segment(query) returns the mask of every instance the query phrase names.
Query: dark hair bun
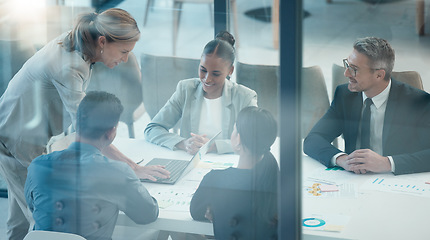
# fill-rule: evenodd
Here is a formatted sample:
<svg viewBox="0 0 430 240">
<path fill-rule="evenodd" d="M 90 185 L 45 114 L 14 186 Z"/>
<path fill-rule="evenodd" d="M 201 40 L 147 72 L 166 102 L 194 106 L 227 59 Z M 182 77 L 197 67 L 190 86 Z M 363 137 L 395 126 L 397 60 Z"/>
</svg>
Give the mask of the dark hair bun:
<svg viewBox="0 0 430 240">
<path fill-rule="evenodd" d="M 235 39 L 232 34 L 231 34 L 227 31 L 223 31 L 219 32 L 216 36 L 215 39 L 218 39 L 223 40 L 229 43 L 230 43 L 230 45 L 234 47 L 235 41 Z"/>
</svg>

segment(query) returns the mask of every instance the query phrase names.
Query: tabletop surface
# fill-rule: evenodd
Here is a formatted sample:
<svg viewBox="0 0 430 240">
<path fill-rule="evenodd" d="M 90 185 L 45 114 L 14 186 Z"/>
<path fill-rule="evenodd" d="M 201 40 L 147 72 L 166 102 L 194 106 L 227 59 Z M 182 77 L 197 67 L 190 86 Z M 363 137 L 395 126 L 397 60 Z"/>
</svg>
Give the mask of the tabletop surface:
<svg viewBox="0 0 430 240">
<path fill-rule="evenodd" d="M 427 230 L 427 219 L 430 214 L 430 184 L 426 184 L 430 179 L 430 173 L 423 173 L 395 176 L 391 173 L 358 175 L 338 169 L 328 169 L 318 162 L 303 154 L 302 159 L 302 217 L 307 227 L 303 227 L 303 239 L 312 239 L 364 239 L 429 239 L 430 235 Z M 213 168 L 224 168 L 237 165 L 238 155 L 230 154 L 220 155 L 209 153 L 204 155 L 199 166 L 174 185 L 151 183 L 143 183 L 149 192 L 159 201 L 160 211 L 159 220 L 144 227 L 174 231 L 213 235 L 212 223 L 194 221 L 189 212 L 189 202 L 202 177 Z M 191 155 L 183 151 L 172 151 L 166 148 L 151 144 L 142 139 L 131 139 L 119 138 L 114 141 L 115 146 L 133 160 L 137 162 L 144 158 L 143 165 L 156 157 L 183 159 L 191 159 Z M 120 214 L 117 225 L 134 226 L 144 228 L 136 224 L 123 214 Z M 318 188 L 328 186 L 334 183 L 336 192 L 323 192 Z M 272 152 L 279 161 L 279 148 L 274 146 Z M 279 146 L 279 140 L 274 144 Z"/>
</svg>

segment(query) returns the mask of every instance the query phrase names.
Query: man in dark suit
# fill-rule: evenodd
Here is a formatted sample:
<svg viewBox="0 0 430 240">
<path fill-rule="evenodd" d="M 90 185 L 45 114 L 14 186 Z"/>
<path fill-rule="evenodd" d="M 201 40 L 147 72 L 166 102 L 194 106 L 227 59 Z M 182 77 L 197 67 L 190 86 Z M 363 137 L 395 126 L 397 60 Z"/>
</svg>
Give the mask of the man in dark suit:
<svg viewBox="0 0 430 240">
<path fill-rule="evenodd" d="M 371 37 L 356 40 L 353 51 L 344 62 L 345 70 L 344 75 L 349 79 L 349 83 L 337 87 L 332 104 L 327 112 L 314 127 L 304 141 L 304 152 L 311 157 L 329 167 L 338 166 L 361 175 L 368 172 L 392 172 L 396 174 L 403 174 L 430 171 L 430 94 L 390 78 L 395 58 L 394 51 L 387 40 Z M 343 152 L 331 144 L 333 140 L 342 134 L 345 141 L 345 151 Z"/>
</svg>

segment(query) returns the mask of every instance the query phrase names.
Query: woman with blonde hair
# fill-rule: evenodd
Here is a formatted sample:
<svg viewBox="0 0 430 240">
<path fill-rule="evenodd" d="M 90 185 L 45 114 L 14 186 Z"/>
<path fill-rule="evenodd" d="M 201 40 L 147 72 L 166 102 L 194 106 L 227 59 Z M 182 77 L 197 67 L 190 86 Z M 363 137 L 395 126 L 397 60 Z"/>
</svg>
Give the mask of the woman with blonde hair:
<svg viewBox="0 0 430 240">
<path fill-rule="evenodd" d="M 134 18 L 127 12 L 121 9 L 113 8 L 100 13 L 89 13 L 80 16 L 72 30 L 61 35 L 47 44 L 26 62 L 20 70 L 12 79 L 0 100 L 0 172 L 8 184 L 9 206 L 9 213 L 7 234 L 9 239 L 23 239 L 29 229 L 29 223 L 32 219 L 27 210 L 23 191 L 28 167 L 32 160 L 43 153 L 50 138 L 63 132 L 63 126 L 67 126 L 71 123 L 75 126 L 77 108 L 83 98 L 90 79 L 92 66 L 96 62 L 102 62 L 110 68 L 128 60 L 128 55 L 134 47 L 140 36 L 140 32 Z M 111 144 L 103 153 L 109 158 L 125 162 L 132 167 L 140 178 L 156 179 L 152 176 L 167 177 L 168 172 L 160 167 L 140 167 L 120 152 Z M 63 117 L 63 108 L 67 111 L 68 115 Z"/>
</svg>

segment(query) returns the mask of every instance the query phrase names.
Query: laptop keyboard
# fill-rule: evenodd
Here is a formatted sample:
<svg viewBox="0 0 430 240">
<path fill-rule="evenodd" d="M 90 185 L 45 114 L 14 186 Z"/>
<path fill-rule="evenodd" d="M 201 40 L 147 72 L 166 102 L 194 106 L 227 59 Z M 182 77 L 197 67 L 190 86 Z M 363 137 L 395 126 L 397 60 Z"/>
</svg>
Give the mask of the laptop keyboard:
<svg viewBox="0 0 430 240">
<path fill-rule="evenodd" d="M 187 161 L 169 161 L 165 168 L 167 170 L 170 172 L 170 178 L 168 179 L 164 179 L 156 177 L 158 182 L 163 181 L 170 181 L 175 179 L 178 178 L 189 162 Z"/>
</svg>

